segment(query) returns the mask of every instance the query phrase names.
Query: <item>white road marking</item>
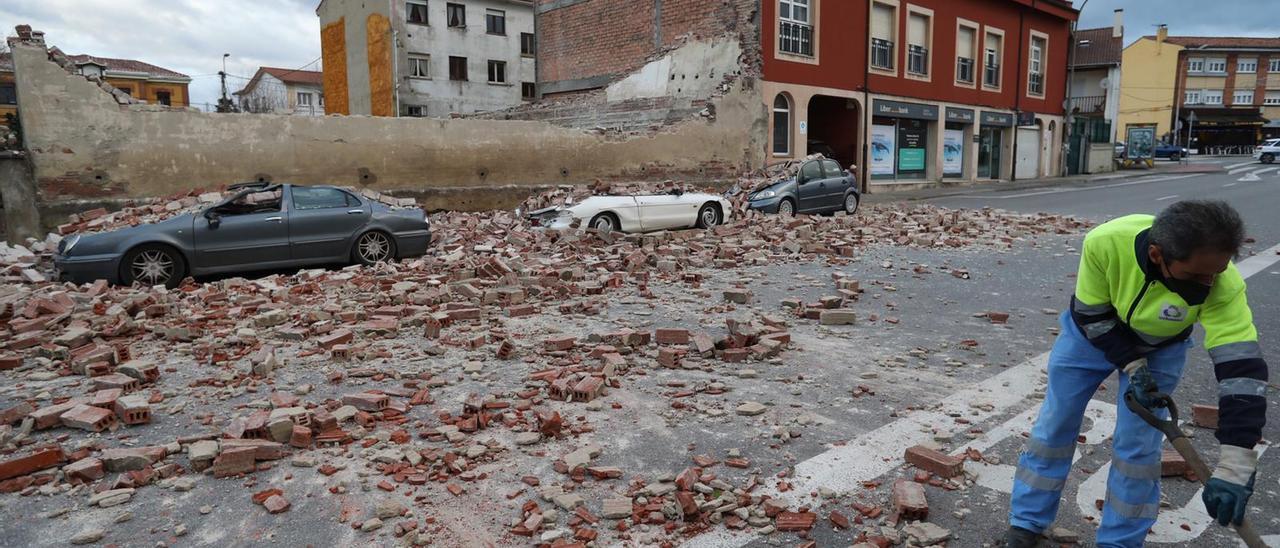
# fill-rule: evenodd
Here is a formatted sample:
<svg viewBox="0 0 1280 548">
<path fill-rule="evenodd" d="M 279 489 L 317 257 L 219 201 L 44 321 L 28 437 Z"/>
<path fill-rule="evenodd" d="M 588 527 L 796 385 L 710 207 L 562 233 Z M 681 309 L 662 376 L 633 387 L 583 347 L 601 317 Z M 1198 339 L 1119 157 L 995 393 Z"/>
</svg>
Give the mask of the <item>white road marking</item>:
<svg viewBox="0 0 1280 548">
<path fill-rule="evenodd" d="M 962 195 L 943 197 L 947 199 L 1013 199 L 1053 194 L 1089 191 L 1160 182 L 1166 182 L 1200 176 L 1206 174 L 1189 174 L 1180 176 L 1145 178 L 1122 183 L 1074 188 L 1059 188 L 1047 190 L 1006 195 L 980 194 Z"/>
<path fill-rule="evenodd" d="M 1163 201 L 1171 199 L 1176 198 L 1180 195 L 1172 195 L 1161 197 L 1156 199 L 1156 201 Z"/>
<path fill-rule="evenodd" d="M 1253 171 L 1252 173 L 1255 175 L 1262 175 L 1262 174 L 1277 170 L 1280 170 L 1280 166 L 1272 166 L 1274 167 L 1269 167 Z"/>
<path fill-rule="evenodd" d="M 902 457 L 906 449 L 932 439 L 935 434 L 955 434 L 968 429 L 971 425 L 956 423 L 950 413 L 958 412 L 973 424 L 979 424 L 1025 402 L 1042 382 L 1040 373 L 1045 370 L 1050 353 L 1045 352 L 969 388 L 956 392 L 932 406 L 930 411 L 915 411 L 850 441 L 842 446 L 836 446 L 797 464 L 791 479 L 792 489 L 785 493 L 778 492 L 774 486 L 766 486 L 754 494 L 769 495 L 789 503 L 795 503 L 822 487 L 846 494 L 861 489 L 862 482 L 874 480 L 903 465 Z M 735 532 L 721 529 L 691 539 L 685 546 L 704 548 L 734 548 L 743 546 L 758 537 L 752 531 Z M 1280 261 L 1280 244 L 1236 264 L 1241 276 L 1247 279 Z M 991 411 L 972 406 L 989 403 Z M 1031 416 L 1027 410 L 1022 415 Z"/>
<path fill-rule="evenodd" d="M 1255 165 L 1259 162 L 1253 161 L 1242 163 L 1231 165 L 1225 166 L 1224 169 L 1230 170 L 1238 168 L 1244 166 Z"/>
<path fill-rule="evenodd" d="M 1238 182 L 1232 182 L 1234 183 L 1229 183 L 1224 185 L 1223 188 L 1228 188 L 1234 186 L 1238 184 Z"/>
<path fill-rule="evenodd" d="M 1231 175 L 1236 175 L 1236 174 L 1255 169 L 1260 166 L 1255 164 L 1248 167 L 1233 169 L 1229 169 L 1228 172 Z"/>
</svg>

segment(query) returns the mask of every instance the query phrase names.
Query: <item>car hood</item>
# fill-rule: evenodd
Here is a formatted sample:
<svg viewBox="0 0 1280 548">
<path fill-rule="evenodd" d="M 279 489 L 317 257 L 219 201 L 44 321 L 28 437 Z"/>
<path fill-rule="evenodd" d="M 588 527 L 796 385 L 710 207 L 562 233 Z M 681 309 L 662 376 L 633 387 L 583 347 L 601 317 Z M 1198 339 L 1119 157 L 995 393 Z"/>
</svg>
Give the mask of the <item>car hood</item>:
<svg viewBox="0 0 1280 548">
<path fill-rule="evenodd" d="M 180 229 L 190 229 L 196 214 L 190 213 L 184 213 L 159 222 L 142 224 L 135 226 L 104 232 L 82 235 L 82 242 L 92 241 L 98 239 L 115 239 L 126 238 L 135 234 L 160 231 L 165 232 Z"/>
<path fill-rule="evenodd" d="M 749 192 L 749 195 L 761 192 L 767 190 L 780 190 L 787 185 L 794 182 L 794 177 L 782 180 L 770 182 L 765 181 L 759 184 Z"/>
</svg>

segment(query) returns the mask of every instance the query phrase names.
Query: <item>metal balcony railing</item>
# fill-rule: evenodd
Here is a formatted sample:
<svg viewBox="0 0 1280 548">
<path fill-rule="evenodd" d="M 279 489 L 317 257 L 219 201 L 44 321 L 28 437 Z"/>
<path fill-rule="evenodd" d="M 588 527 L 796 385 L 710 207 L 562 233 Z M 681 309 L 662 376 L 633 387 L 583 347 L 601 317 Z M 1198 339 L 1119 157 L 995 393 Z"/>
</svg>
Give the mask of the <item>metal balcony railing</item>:
<svg viewBox="0 0 1280 548">
<path fill-rule="evenodd" d="M 1082 114 L 1101 113 L 1105 111 L 1106 95 L 1102 96 L 1095 96 L 1075 97 L 1071 98 L 1069 112 L 1077 112 Z"/>
<path fill-rule="evenodd" d="M 791 21 L 782 21 L 780 25 L 780 40 L 779 47 L 781 52 L 812 57 L 814 53 L 813 38 L 813 29 L 812 25 Z"/>
</svg>

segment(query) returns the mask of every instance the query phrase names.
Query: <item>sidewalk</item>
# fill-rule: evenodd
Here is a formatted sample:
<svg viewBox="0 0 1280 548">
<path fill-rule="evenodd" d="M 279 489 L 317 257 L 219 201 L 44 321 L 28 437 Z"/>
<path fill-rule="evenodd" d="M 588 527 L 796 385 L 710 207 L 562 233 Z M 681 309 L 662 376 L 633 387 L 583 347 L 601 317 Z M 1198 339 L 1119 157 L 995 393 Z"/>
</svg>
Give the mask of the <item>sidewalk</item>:
<svg viewBox="0 0 1280 548">
<path fill-rule="evenodd" d="M 1225 172 L 1224 166 L 1217 163 L 1199 163 L 1181 164 L 1169 162 L 1157 162 L 1154 169 L 1132 169 L 1096 174 L 1008 181 L 949 183 L 943 183 L 927 188 L 895 191 L 869 192 L 863 196 L 864 203 L 884 203 L 902 201 L 918 201 L 957 195 L 971 195 L 977 193 L 993 193 L 1064 186 L 1075 187 L 1102 184 L 1154 175 L 1202 174 Z"/>
</svg>

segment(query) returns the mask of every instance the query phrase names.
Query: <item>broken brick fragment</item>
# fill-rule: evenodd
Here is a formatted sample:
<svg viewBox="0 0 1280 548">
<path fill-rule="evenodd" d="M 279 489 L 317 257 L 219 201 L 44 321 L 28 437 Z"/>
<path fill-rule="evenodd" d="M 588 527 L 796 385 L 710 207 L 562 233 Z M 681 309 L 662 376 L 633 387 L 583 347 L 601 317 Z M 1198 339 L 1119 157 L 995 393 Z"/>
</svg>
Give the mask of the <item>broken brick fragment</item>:
<svg viewBox="0 0 1280 548">
<path fill-rule="evenodd" d="M 952 478 L 963 474 L 963 468 L 964 458 L 951 456 L 921 445 L 917 445 L 907 449 L 905 453 L 905 460 L 916 467 L 944 478 Z"/>
<path fill-rule="evenodd" d="M 1208 429 L 1217 429 L 1219 420 L 1219 408 L 1215 406 L 1197 404 L 1192 406 L 1192 422 L 1197 426 Z"/>
<path fill-rule="evenodd" d="M 924 489 L 921 484 L 903 479 L 897 479 L 894 484 L 892 490 L 892 501 L 899 521 L 908 520 L 922 520 L 927 519 L 929 510 L 928 504 Z"/>
<path fill-rule="evenodd" d="M 61 447 L 54 446 L 35 450 L 26 456 L 13 458 L 0 462 L 0 480 L 4 480 L 25 475 L 41 470 L 47 469 L 65 462 L 66 456 Z"/>
<path fill-rule="evenodd" d="M 776 529 L 781 532 L 794 532 L 809 531 L 816 524 L 817 515 L 811 512 L 783 512 L 778 515 L 776 519 Z"/>
</svg>

